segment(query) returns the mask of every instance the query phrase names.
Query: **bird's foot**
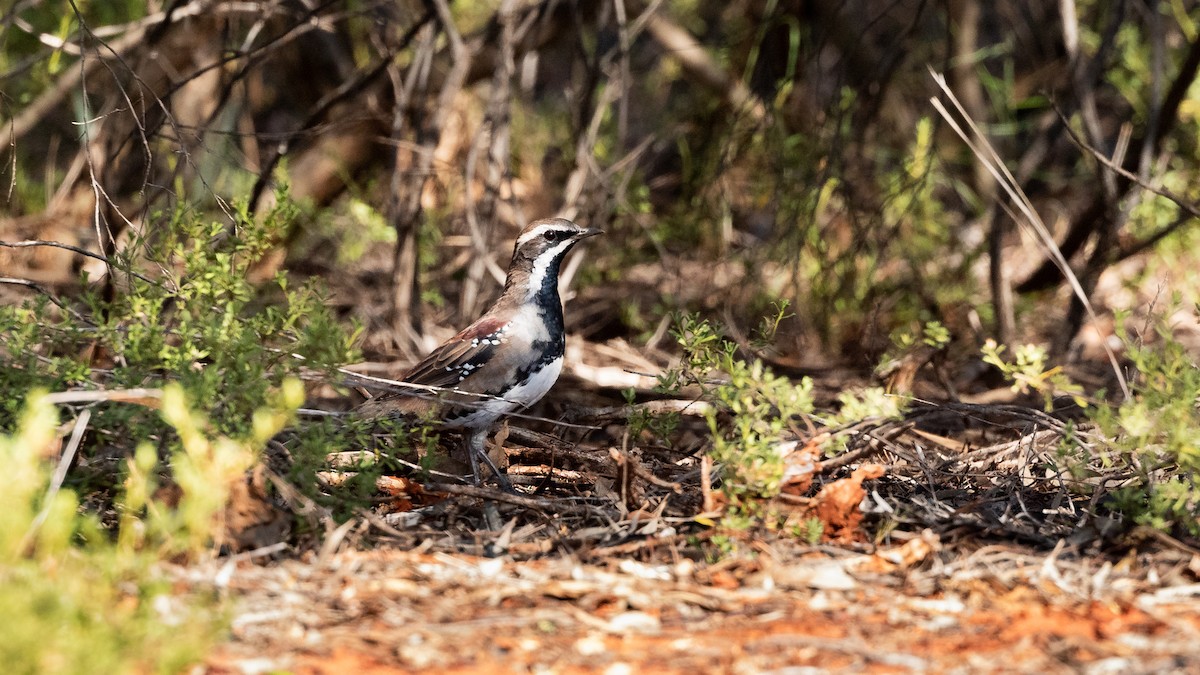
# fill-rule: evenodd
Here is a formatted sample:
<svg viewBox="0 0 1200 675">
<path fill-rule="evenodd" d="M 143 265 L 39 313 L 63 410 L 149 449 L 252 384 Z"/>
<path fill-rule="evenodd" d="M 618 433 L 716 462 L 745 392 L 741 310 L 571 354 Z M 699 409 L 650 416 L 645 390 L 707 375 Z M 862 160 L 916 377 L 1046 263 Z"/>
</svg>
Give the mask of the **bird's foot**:
<svg viewBox="0 0 1200 675">
<path fill-rule="evenodd" d="M 481 453 L 479 456 L 491 471 L 496 479 L 497 485 L 503 492 L 511 494 L 520 494 L 514 487 L 505 473 L 500 471 L 498 468 L 486 453 Z M 477 471 L 475 475 L 475 484 L 479 487 L 482 483 L 482 478 Z"/>
<path fill-rule="evenodd" d="M 473 434 L 468 440 L 468 452 L 472 468 L 474 483 L 477 487 L 483 483 L 480 468 L 480 462 L 486 465 L 495 477 L 499 488 L 504 492 L 511 494 L 520 494 L 513 486 L 506 474 L 500 471 L 487 453 L 485 446 L 486 432 L 480 432 Z"/>
</svg>

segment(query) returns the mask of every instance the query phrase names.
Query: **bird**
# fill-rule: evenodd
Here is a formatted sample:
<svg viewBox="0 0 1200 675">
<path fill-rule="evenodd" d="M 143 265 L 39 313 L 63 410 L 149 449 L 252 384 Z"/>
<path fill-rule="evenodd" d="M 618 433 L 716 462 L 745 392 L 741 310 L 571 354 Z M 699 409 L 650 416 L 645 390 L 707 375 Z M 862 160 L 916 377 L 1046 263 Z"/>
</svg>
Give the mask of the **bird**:
<svg viewBox="0 0 1200 675">
<path fill-rule="evenodd" d="M 420 416 L 438 421 L 443 428 L 463 429 L 475 486 L 482 485 L 480 462 L 487 466 L 503 491 L 514 492 L 510 481 L 495 465 L 485 452 L 485 442 L 492 425 L 504 415 L 526 409 L 542 398 L 557 381 L 563 366 L 565 346 L 564 316 L 558 289 L 560 263 L 579 241 L 604 233 L 600 229 L 586 228 L 562 217 L 532 221 L 518 234 L 502 294 L 481 317 L 428 354 L 400 377 L 401 383 L 439 388 L 434 394 L 428 389 L 400 389 L 371 398 L 359 406 L 358 413 L 370 418 Z"/>
</svg>

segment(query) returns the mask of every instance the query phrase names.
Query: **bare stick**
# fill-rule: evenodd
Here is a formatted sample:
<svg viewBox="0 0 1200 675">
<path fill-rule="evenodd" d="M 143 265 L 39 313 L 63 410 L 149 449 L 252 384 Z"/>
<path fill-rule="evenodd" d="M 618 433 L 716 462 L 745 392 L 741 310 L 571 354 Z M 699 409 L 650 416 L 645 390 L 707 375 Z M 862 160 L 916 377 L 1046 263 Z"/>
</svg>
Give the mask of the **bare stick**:
<svg viewBox="0 0 1200 675">
<path fill-rule="evenodd" d="M 27 240 L 12 242 L 0 240 L 0 247 L 11 248 L 44 247 L 52 247 L 70 251 L 86 257 L 101 261 L 111 268 L 115 264 L 110 258 L 76 246 L 55 241 L 43 240 Z M 145 282 L 161 287 L 162 284 L 139 273 L 132 270 L 124 270 L 129 274 Z"/>
<path fill-rule="evenodd" d="M 162 399 L 162 389 L 141 388 L 139 389 L 66 391 L 48 394 L 44 399 L 48 402 L 54 404 L 108 402 L 127 402 L 156 407 L 149 402 Z"/>
<path fill-rule="evenodd" d="M 628 405 L 596 407 L 580 407 L 573 411 L 570 417 L 576 419 L 590 419 L 596 421 L 604 421 L 625 420 L 637 412 L 642 412 L 653 415 L 658 415 L 674 413 L 685 415 L 702 417 L 714 409 L 712 404 L 706 401 L 685 399 L 663 399 Z"/>
<path fill-rule="evenodd" d="M 58 299 L 50 290 L 32 281 L 25 279 L 6 277 L 0 277 L 0 284 L 14 285 L 26 287 L 44 296 L 53 304 L 71 315 L 78 320 L 89 325 L 95 325 L 90 321 Z"/>
<path fill-rule="evenodd" d="M 441 492 L 461 496 L 472 497 L 508 503 L 540 511 L 547 508 L 553 508 L 558 509 L 560 505 L 556 502 L 528 497 L 477 486 L 442 483 L 427 483 L 422 486 L 428 492 Z"/>
<path fill-rule="evenodd" d="M 1074 143 L 1091 154 L 1102 164 L 1113 172 L 1123 177 L 1142 188 L 1167 199 L 1194 218 L 1200 219 L 1200 208 L 1181 195 L 1161 186 L 1155 186 L 1122 166 L 1122 164 L 1111 159 L 1084 139 L 1080 137 L 1068 123 L 1064 114 L 1058 106 L 1054 104 L 1054 109 L 1061 119 L 1067 132 Z"/>
<path fill-rule="evenodd" d="M 91 412 L 89 408 L 84 408 L 76 419 L 70 440 L 56 467 L 49 486 L 41 509 L 33 520 L 28 531 L 24 535 L 20 549 L 25 551 L 48 516 L 56 496 L 60 490 L 90 420 Z"/>
</svg>

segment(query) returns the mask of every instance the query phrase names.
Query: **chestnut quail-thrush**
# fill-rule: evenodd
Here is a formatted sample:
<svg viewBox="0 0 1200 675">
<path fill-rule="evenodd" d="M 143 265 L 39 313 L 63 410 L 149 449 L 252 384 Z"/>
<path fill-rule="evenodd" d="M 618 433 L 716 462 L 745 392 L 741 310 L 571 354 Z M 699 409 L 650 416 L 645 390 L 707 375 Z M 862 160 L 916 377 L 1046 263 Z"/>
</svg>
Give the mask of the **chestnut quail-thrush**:
<svg viewBox="0 0 1200 675">
<path fill-rule="evenodd" d="M 438 392 L 418 390 L 390 392 L 370 399 L 358 408 L 360 414 L 370 417 L 429 415 L 448 428 L 465 430 L 467 451 L 476 484 L 481 483 L 480 462 L 487 464 L 503 490 L 512 491 L 511 482 L 497 468 L 485 452 L 485 441 L 492 424 L 507 413 L 523 410 L 542 398 L 557 380 L 562 369 L 565 343 L 563 313 L 557 286 L 561 261 L 578 241 L 603 233 L 598 229 L 582 227 L 566 219 L 556 218 L 532 221 L 518 236 L 502 294 L 483 316 L 430 353 L 400 378 L 405 383 L 441 388 Z"/>
</svg>

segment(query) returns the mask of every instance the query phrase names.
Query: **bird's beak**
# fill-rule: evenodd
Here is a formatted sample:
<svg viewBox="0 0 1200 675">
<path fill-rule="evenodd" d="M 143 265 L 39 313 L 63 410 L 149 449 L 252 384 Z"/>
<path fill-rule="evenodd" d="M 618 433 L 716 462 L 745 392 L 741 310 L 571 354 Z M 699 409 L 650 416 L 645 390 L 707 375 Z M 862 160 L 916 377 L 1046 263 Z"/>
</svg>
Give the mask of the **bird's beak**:
<svg viewBox="0 0 1200 675">
<path fill-rule="evenodd" d="M 594 236 L 606 233 L 602 230 L 597 228 L 589 228 L 581 232 L 576 235 L 578 239 L 583 239 Z"/>
</svg>

